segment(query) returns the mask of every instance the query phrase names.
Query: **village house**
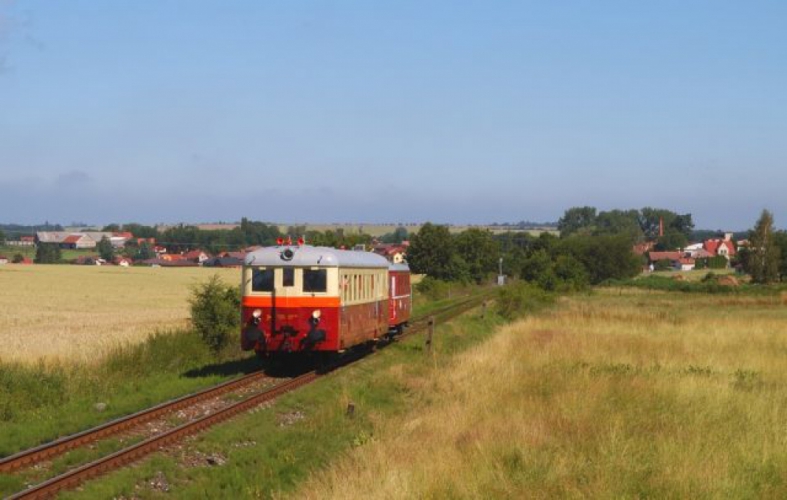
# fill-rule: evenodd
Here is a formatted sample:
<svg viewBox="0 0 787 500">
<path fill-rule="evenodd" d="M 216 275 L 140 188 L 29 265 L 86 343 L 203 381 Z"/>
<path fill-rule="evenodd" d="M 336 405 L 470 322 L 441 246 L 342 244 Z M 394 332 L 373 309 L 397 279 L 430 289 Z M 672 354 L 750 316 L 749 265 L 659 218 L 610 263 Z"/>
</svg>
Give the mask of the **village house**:
<svg viewBox="0 0 787 500">
<path fill-rule="evenodd" d="M 0 255 L 0 265 L 8 264 L 9 260 L 6 256 L 2 255 Z"/>
<path fill-rule="evenodd" d="M 22 236 L 17 240 L 7 240 L 5 245 L 12 246 L 17 246 L 22 247 L 35 246 L 35 236 Z"/>
<path fill-rule="evenodd" d="M 723 239 L 712 239 L 706 240 L 703 244 L 703 249 L 713 256 L 721 256 L 729 260 L 737 254 L 737 247 L 732 239 L 733 233 L 726 233 Z"/>
<path fill-rule="evenodd" d="M 393 263 L 402 263 L 406 257 L 407 245 L 403 243 L 399 245 L 395 244 L 377 244 L 373 246 L 372 251 L 373 252 L 384 257 Z"/>
<path fill-rule="evenodd" d="M 127 257 L 119 256 L 115 256 L 112 263 L 117 266 L 124 267 L 128 267 L 132 265 L 133 264 L 133 260 L 131 258 Z"/>
<path fill-rule="evenodd" d="M 183 254 L 183 258 L 191 262 L 195 262 L 201 265 L 211 257 L 208 254 L 200 250 L 193 250 Z"/>
<path fill-rule="evenodd" d="M 48 231 L 36 232 L 35 241 L 38 243 L 47 243 L 58 244 L 61 248 L 68 249 L 80 249 L 95 248 L 103 238 L 107 238 L 114 248 L 122 248 L 134 236 L 130 233 L 126 232 L 115 233 L 111 232 L 98 232 L 92 231 L 80 232 Z"/>
<path fill-rule="evenodd" d="M 653 251 L 648 253 L 648 259 L 652 269 L 660 262 L 667 261 L 669 266 L 674 269 L 679 270 L 682 268 L 683 264 L 681 261 L 686 258 L 683 252 L 677 251 Z"/>
</svg>

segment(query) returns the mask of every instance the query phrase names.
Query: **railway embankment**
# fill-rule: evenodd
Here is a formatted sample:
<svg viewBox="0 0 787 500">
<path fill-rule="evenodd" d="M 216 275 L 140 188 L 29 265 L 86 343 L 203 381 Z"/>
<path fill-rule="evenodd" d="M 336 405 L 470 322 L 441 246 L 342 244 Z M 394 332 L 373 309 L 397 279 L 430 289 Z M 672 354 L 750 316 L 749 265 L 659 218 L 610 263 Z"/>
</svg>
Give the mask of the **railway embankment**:
<svg viewBox="0 0 787 500">
<path fill-rule="evenodd" d="M 193 331 L 184 329 L 157 333 L 141 343 L 117 348 L 90 363 L 40 362 L 36 364 L 22 363 L 0 363 L 0 409 L 3 424 L 0 428 L 0 457 L 10 455 L 27 448 L 104 423 L 120 416 L 129 414 L 167 400 L 202 389 L 259 369 L 259 360 L 231 348 L 218 354 L 208 349 Z M 19 474 L 0 474 L 0 497 L 18 490 L 127 445 L 142 436 L 118 436 L 53 459 Z M 422 315 L 441 310 L 474 289 L 470 288 L 455 293 L 453 299 L 417 298 L 415 312 Z M 174 418 L 162 423 L 171 426 L 179 422 Z"/>
<path fill-rule="evenodd" d="M 163 453 L 154 455 L 132 467 L 111 474 L 86 484 L 79 492 L 64 492 L 64 498 L 154 497 L 165 492 L 180 497 L 267 497 L 273 492 L 294 491 L 298 484 L 340 456 L 374 441 L 379 423 L 406 413 L 408 408 L 418 404 L 417 385 L 430 378 L 430 374 L 443 368 L 459 353 L 489 337 L 503 321 L 488 307 L 482 317 L 483 308 L 477 308 L 448 323 L 437 325 L 430 348 L 426 347 L 424 335 L 414 335 L 384 348 L 378 353 L 328 375 L 315 383 L 279 398 L 273 403 L 236 418 Z"/>
</svg>

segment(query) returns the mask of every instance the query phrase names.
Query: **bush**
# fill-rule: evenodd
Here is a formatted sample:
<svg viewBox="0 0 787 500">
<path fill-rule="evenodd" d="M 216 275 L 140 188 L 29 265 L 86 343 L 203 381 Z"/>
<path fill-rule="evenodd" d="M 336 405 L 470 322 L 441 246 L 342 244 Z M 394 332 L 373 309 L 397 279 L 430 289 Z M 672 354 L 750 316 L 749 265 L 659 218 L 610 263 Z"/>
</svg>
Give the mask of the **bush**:
<svg viewBox="0 0 787 500">
<path fill-rule="evenodd" d="M 423 280 L 414 286 L 416 291 L 431 301 L 438 301 L 449 297 L 451 287 L 452 283 L 427 276 L 422 279 Z M 454 286 L 459 286 L 458 284 L 454 284 Z"/>
<path fill-rule="evenodd" d="M 215 352 L 221 351 L 229 342 L 233 335 L 240 330 L 240 293 L 237 287 L 223 284 L 218 275 L 214 275 L 207 282 L 194 286 L 189 302 L 191 307 L 191 321 L 194 328 L 206 344 Z"/>
<path fill-rule="evenodd" d="M 662 259 L 663 260 L 659 260 L 654 263 L 654 271 L 670 271 L 674 269 L 670 260 Z"/>
<path fill-rule="evenodd" d="M 537 311 L 544 307 L 554 303 L 555 296 L 534 285 L 520 282 L 499 289 L 496 304 L 497 313 L 507 320 L 512 320 L 523 315 Z"/>
</svg>

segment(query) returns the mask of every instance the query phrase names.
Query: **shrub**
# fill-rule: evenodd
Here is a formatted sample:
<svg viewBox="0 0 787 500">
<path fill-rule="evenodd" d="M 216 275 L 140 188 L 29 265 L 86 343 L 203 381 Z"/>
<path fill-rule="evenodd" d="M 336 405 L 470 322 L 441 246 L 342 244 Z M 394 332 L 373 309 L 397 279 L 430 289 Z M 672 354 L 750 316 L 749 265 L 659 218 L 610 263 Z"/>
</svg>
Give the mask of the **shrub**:
<svg viewBox="0 0 787 500">
<path fill-rule="evenodd" d="M 555 296 L 534 285 L 520 282 L 499 289 L 496 304 L 497 313 L 507 320 L 512 320 L 525 314 L 534 312 L 554 302 Z"/>
<path fill-rule="evenodd" d="M 237 287 L 223 284 L 218 275 L 214 275 L 207 282 L 194 286 L 189 302 L 191 307 L 191 321 L 194 328 L 206 344 L 215 352 L 221 351 L 229 342 L 232 337 L 240 328 L 240 293 Z"/>
<path fill-rule="evenodd" d="M 673 270 L 673 267 L 671 261 L 664 259 L 660 260 L 659 260 L 654 263 L 654 270 L 657 271 L 668 271 Z"/>
</svg>

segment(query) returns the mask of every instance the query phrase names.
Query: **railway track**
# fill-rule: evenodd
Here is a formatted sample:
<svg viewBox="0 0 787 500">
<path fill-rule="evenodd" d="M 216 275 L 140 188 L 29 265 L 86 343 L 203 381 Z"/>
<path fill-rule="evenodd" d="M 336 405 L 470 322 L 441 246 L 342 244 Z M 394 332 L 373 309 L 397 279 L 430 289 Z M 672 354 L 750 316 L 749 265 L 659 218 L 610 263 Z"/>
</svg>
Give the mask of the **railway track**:
<svg viewBox="0 0 787 500">
<path fill-rule="evenodd" d="M 207 415 L 197 418 L 89 463 L 68 471 L 9 497 L 9 499 L 31 499 L 50 498 L 60 491 L 76 487 L 84 482 L 107 472 L 121 468 L 147 455 L 219 423 L 314 381 L 325 374 L 311 371 L 258 392 L 238 402 L 230 404 Z M 10 456 L 0 460 L 0 472 L 13 473 L 40 463 L 61 454 L 137 427 L 145 423 L 177 411 L 238 390 L 267 378 L 263 371 L 258 371 L 187 396 L 166 402 L 150 408 L 106 423 L 96 427 Z M 444 322 L 478 306 L 488 298 L 488 294 L 482 294 L 436 310 L 412 321 L 411 327 L 396 339 L 405 338 L 429 329 L 431 322 Z M 353 363 L 364 356 L 349 356 L 333 369 Z"/>
</svg>

